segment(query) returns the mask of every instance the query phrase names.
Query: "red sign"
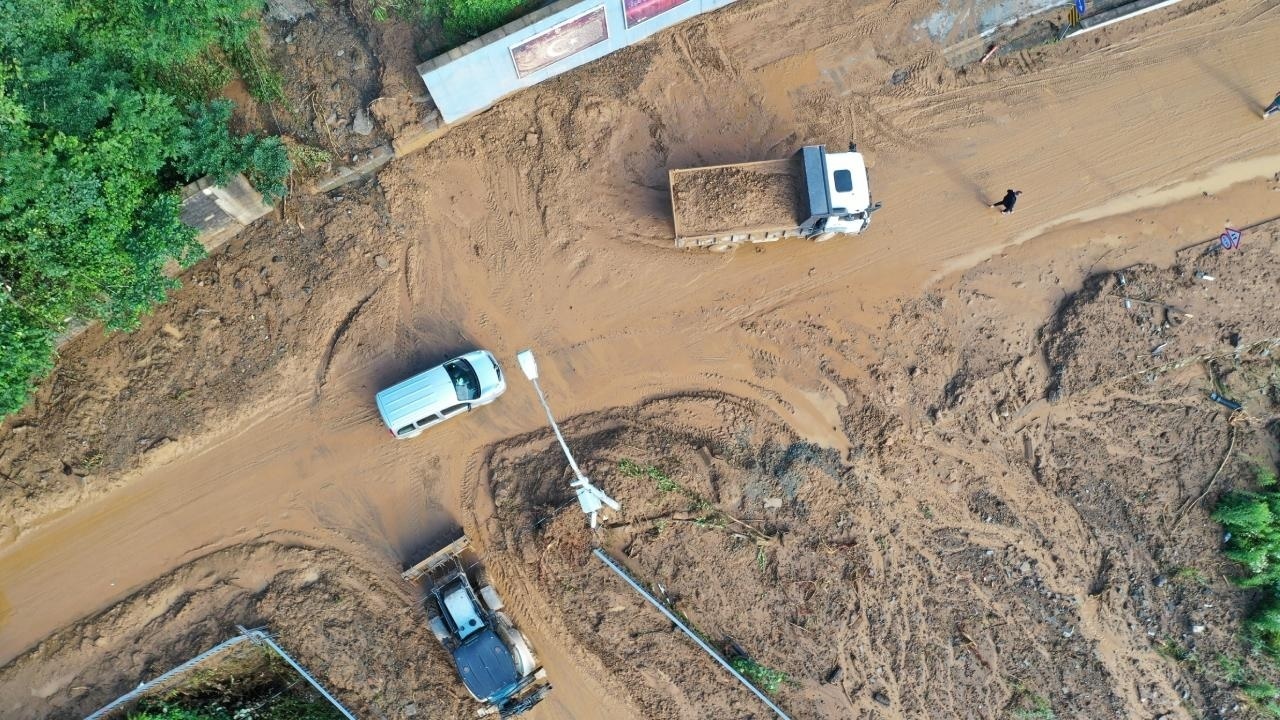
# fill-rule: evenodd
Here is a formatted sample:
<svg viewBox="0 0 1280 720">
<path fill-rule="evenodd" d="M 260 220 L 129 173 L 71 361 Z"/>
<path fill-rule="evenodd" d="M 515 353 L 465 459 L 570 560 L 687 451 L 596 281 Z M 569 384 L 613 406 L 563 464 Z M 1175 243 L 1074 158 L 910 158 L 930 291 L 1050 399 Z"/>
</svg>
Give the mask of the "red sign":
<svg viewBox="0 0 1280 720">
<path fill-rule="evenodd" d="M 524 77 L 545 68 L 586 48 L 608 39 L 608 30 L 604 6 L 598 6 L 511 47 L 510 52 L 519 77 Z"/>
<path fill-rule="evenodd" d="M 625 14 L 627 27 L 632 27 L 685 3 L 689 0 L 622 0 Z"/>
</svg>

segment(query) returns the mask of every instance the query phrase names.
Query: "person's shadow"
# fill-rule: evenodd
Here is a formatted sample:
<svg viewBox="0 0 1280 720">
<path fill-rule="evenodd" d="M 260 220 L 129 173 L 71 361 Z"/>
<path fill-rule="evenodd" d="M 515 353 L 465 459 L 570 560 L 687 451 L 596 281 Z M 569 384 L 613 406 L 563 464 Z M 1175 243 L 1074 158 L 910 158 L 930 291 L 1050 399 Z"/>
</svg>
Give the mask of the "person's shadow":
<svg viewBox="0 0 1280 720">
<path fill-rule="evenodd" d="M 1223 86 L 1236 94 L 1247 107 L 1257 114 L 1261 114 L 1266 106 L 1259 104 L 1254 95 L 1240 85 L 1229 75 L 1205 62 L 1201 57 L 1193 52 L 1190 56 L 1193 63 L 1197 65 L 1202 71 Z"/>
</svg>

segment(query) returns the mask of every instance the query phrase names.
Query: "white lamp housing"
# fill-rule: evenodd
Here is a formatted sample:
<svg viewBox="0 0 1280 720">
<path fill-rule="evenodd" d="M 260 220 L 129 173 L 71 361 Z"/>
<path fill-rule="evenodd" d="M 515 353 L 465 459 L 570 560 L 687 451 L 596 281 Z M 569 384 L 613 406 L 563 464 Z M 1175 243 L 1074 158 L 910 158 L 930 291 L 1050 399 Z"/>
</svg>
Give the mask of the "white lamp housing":
<svg viewBox="0 0 1280 720">
<path fill-rule="evenodd" d="M 524 350 L 517 353 L 517 361 L 524 374 L 529 380 L 534 381 L 538 379 L 538 370 L 535 358 L 531 350 Z"/>
</svg>

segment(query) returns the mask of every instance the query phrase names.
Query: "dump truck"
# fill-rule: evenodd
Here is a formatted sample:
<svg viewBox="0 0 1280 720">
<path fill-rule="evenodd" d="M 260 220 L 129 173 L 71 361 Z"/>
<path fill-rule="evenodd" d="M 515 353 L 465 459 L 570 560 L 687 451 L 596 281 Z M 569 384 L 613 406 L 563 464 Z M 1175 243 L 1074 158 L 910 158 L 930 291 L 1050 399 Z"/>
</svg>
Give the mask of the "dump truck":
<svg viewBox="0 0 1280 720">
<path fill-rule="evenodd" d="M 881 206 L 872 202 L 864 158 L 851 143 L 849 152 L 829 153 L 824 145 L 805 146 L 788 159 L 761 161 L 671 170 L 669 174 L 676 247 L 730 247 L 743 243 L 771 242 L 789 237 L 803 237 L 822 242 L 841 234 L 856 235 L 868 228 L 871 214 Z"/>
<path fill-rule="evenodd" d="M 494 588 L 480 579 L 479 563 L 473 561 L 469 539 L 463 535 L 404 572 L 401 577 L 409 582 L 425 581 L 427 590 L 424 602 L 428 625 L 433 635 L 448 651 L 464 685 L 473 698 L 482 704 L 477 716 L 515 717 L 532 708 L 550 692 L 551 688 L 526 639 L 502 611 L 504 604 Z"/>
</svg>

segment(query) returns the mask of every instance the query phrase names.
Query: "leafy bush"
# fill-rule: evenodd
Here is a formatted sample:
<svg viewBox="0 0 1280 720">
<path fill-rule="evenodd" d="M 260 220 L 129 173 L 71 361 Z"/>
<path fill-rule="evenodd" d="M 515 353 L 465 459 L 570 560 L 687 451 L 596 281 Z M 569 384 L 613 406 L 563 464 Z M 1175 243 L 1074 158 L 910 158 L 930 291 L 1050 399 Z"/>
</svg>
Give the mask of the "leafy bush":
<svg viewBox="0 0 1280 720">
<path fill-rule="evenodd" d="M 1245 623 L 1247 636 L 1259 648 L 1274 656 L 1280 656 L 1280 546 L 1280 492 L 1266 488 L 1274 486 L 1273 482 L 1258 492 L 1234 492 L 1223 495 L 1212 516 L 1231 534 L 1223 554 L 1243 566 L 1246 573 L 1235 581 L 1243 587 L 1264 589 L 1266 594 Z M 1260 480 L 1267 477 L 1259 473 Z"/>
<path fill-rule="evenodd" d="M 22 407 L 35 381 L 51 368 L 55 337 L 74 318 L 103 321 L 109 329 L 130 329 L 177 284 L 163 273 L 167 263 L 189 264 L 203 255 L 193 230 L 180 223 L 177 183 L 211 172 L 220 177 L 247 170 L 272 197 L 282 195 L 289 162 L 279 139 L 235 138 L 228 132 L 229 105 L 205 103 L 210 86 L 225 76 L 214 61 L 219 47 L 242 47 L 258 35 L 260 6 L 256 0 L 165 0 L 64 1 L 12 0 L 0 6 L 0 144 L 0 378 L 0 417 Z M 201 67 L 199 76 L 183 73 Z"/>
<path fill-rule="evenodd" d="M 519 17 L 530 9 L 531 3 L 526 0 L 433 0 L 427 4 L 427 13 L 439 20 L 442 24 L 446 39 L 452 44 L 460 44 L 480 36 L 505 24 Z"/>
<path fill-rule="evenodd" d="M 288 153 L 279 137 L 260 137 L 252 135 L 232 137 L 229 124 L 233 108 L 232 101 L 221 99 L 204 105 L 196 103 L 189 106 L 190 124 L 180 129 L 176 146 L 175 166 L 188 180 L 208 174 L 219 184 L 226 183 L 234 174 L 247 171 L 250 180 L 269 202 L 284 196 L 284 181 L 291 169 Z"/>
</svg>

